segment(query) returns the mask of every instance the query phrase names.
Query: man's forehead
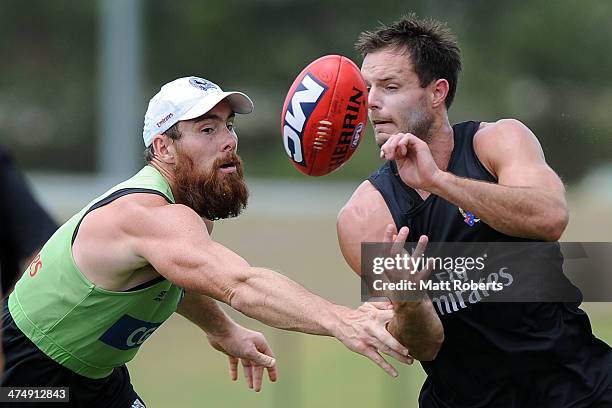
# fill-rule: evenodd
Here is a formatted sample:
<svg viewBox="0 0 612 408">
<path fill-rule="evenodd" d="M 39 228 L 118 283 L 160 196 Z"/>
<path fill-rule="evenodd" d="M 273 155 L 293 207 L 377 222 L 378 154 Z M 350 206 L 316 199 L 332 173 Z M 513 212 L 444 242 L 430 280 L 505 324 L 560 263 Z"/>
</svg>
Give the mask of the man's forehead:
<svg viewBox="0 0 612 408">
<path fill-rule="evenodd" d="M 394 49 L 384 49 L 379 51 L 368 53 L 364 58 L 361 69 L 362 74 L 366 77 L 373 76 L 377 79 L 396 76 L 403 76 L 414 71 L 410 55 L 406 50 Z"/>
</svg>

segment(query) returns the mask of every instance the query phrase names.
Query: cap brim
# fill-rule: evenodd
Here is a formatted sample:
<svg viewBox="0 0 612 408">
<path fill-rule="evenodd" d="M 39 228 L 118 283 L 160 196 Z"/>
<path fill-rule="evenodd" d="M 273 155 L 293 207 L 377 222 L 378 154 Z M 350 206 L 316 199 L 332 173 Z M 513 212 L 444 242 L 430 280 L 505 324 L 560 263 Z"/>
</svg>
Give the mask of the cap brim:
<svg viewBox="0 0 612 408">
<path fill-rule="evenodd" d="M 250 114 L 253 110 L 253 102 L 247 95 L 241 92 L 232 91 L 230 92 L 223 92 L 216 94 L 204 99 L 195 105 L 179 118 L 178 121 L 187 120 L 191 120 L 203 115 L 215 107 L 220 102 L 226 98 L 229 102 L 234 113 L 245 114 Z"/>
</svg>

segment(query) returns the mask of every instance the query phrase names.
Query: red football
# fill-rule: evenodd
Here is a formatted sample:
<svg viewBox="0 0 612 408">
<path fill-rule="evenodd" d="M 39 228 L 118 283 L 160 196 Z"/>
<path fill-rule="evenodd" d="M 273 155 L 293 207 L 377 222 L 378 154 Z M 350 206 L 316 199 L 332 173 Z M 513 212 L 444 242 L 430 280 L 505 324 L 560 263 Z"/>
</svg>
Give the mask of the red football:
<svg viewBox="0 0 612 408">
<path fill-rule="evenodd" d="M 339 55 L 326 55 L 312 62 L 297 76 L 288 93 L 284 103 L 281 119 L 281 129 L 285 150 L 294 166 L 302 173 L 313 176 L 325 175 L 335 170 L 347 161 L 355 151 L 365 131 L 367 112 L 367 90 L 359 69 L 350 59 Z"/>
</svg>

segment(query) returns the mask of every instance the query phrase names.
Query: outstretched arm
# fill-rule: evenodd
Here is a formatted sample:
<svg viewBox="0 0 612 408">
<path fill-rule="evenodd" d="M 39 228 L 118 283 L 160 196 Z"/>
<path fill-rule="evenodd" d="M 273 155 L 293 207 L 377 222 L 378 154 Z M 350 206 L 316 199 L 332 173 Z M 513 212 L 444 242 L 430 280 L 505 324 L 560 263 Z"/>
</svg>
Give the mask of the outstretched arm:
<svg viewBox="0 0 612 408">
<path fill-rule="evenodd" d="M 251 267 L 243 258 L 211 239 L 202 220 L 194 211 L 182 205 L 154 205 L 148 202 L 146 206 L 141 203 L 126 203 L 120 210 L 121 214 L 114 213 L 123 232 L 122 239 L 129 252 L 151 264 L 159 273 L 185 290 L 205 295 L 226 303 L 246 315 L 274 327 L 314 334 L 334 336 L 349 348 L 371 359 L 393 376 L 398 374 L 377 351 L 382 351 L 407 362 L 408 351 L 385 330 L 384 326 L 392 317 L 392 311 L 354 310 L 334 304 L 311 293 L 285 276 L 265 268 Z M 158 199 L 147 197 L 149 201 Z"/>
<path fill-rule="evenodd" d="M 207 296 L 191 291 L 185 291 L 184 297 L 178 305 L 177 312 L 199 327 L 208 334 L 213 335 L 220 335 L 229 332 L 231 328 L 235 323 L 218 305 L 214 300 Z"/>
</svg>

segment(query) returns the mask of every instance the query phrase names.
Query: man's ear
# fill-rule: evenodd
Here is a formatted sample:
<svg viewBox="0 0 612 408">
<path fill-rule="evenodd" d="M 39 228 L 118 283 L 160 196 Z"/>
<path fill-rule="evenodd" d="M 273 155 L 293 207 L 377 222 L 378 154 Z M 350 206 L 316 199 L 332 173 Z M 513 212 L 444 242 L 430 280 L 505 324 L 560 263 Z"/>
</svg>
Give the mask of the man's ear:
<svg viewBox="0 0 612 408">
<path fill-rule="evenodd" d="M 175 164 L 176 148 L 175 140 L 163 134 L 159 134 L 154 136 L 152 144 L 155 155 L 159 160 L 167 164 Z"/>
<path fill-rule="evenodd" d="M 433 95 L 432 104 L 432 108 L 436 108 L 445 103 L 445 100 L 448 94 L 449 90 L 449 82 L 445 79 L 437 79 L 432 85 L 432 91 Z"/>
</svg>

